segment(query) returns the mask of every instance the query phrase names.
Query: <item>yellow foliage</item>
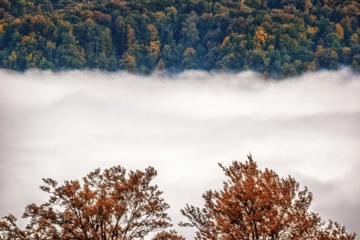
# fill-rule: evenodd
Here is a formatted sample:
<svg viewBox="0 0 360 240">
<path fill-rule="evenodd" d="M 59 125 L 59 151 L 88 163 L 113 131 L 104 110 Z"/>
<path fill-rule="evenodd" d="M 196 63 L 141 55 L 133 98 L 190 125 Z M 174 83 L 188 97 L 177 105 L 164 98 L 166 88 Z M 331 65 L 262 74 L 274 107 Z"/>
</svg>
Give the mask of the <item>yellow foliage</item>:
<svg viewBox="0 0 360 240">
<path fill-rule="evenodd" d="M 304 5 L 305 11 L 305 12 L 309 12 L 307 11 L 313 6 L 311 0 L 306 0 Z"/>
<path fill-rule="evenodd" d="M 136 42 L 135 30 L 131 27 L 129 26 L 131 25 L 128 25 L 127 30 L 127 47 L 131 48 Z"/>
<path fill-rule="evenodd" d="M 201 19 L 206 20 L 204 21 L 209 21 L 213 18 L 213 14 L 211 13 L 204 13 L 201 15 Z"/>
<path fill-rule="evenodd" d="M 168 14 L 172 14 L 176 15 L 177 13 L 177 9 L 174 7 L 173 6 L 165 8 L 165 12 Z"/>
<path fill-rule="evenodd" d="M 92 25 L 95 25 L 95 20 L 92 18 L 86 18 L 84 22 L 85 23 Z"/>
<path fill-rule="evenodd" d="M 17 55 L 15 51 L 12 51 L 10 56 L 7 58 L 11 61 L 15 61 L 17 59 Z"/>
<path fill-rule="evenodd" d="M 3 24 L 0 24 L 0 34 L 4 34 L 5 31 L 4 30 Z"/>
<path fill-rule="evenodd" d="M 24 44 L 32 40 L 33 38 L 30 36 L 23 36 L 22 38 L 22 42 L 21 40 L 22 44 Z"/>
<path fill-rule="evenodd" d="M 316 71 L 317 68 L 315 63 L 313 62 L 309 62 L 311 63 L 304 63 L 304 66 L 307 71 Z"/>
<path fill-rule="evenodd" d="M 33 55 L 30 53 L 29 55 L 24 58 L 28 61 L 31 61 L 33 59 Z"/>
<path fill-rule="evenodd" d="M 218 9 L 216 13 L 216 16 L 222 16 L 230 14 L 229 13 L 229 8 L 225 7 L 222 7 Z"/>
<path fill-rule="evenodd" d="M 301 67 L 303 63 L 302 62 L 301 60 L 296 59 L 294 62 L 295 67 L 297 68 Z"/>
<path fill-rule="evenodd" d="M 59 23 L 68 29 L 71 29 L 72 27 L 70 22 L 69 21 L 59 20 Z"/>
<path fill-rule="evenodd" d="M 350 4 L 346 7 L 346 11 L 355 15 L 359 13 L 360 10 L 359 9 L 353 2 L 352 4 Z"/>
<path fill-rule="evenodd" d="M 155 14 L 153 15 L 156 20 L 162 19 L 165 18 L 165 14 L 162 12 L 155 12 L 157 13 L 153 13 Z"/>
<path fill-rule="evenodd" d="M 301 32 L 299 35 L 300 39 L 306 41 L 307 37 L 305 32 Z"/>
<path fill-rule="evenodd" d="M 17 25 L 21 24 L 21 20 L 17 18 L 13 20 L 13 23 Z"/>
<path fill-rule="evenodd" d="M 310 17 L 313 21 L 317 21 L 317 17 L 316 16 L 311 14 Z"/>
<path fill-rule="evenodd" d="M 316 51 L 316 53 L 319 53 L 323 51 L 324 49 L 322 45 L 318 45 Z"/>
<path fill-rule="evenodd" d="M 262 46 L 260 45 L 265 45 L 266 41 L 268 37 L 268 35 L 264 29 L 263 27 L 258 27 L 255 33 L 254 40 L 255 45 L 258 47 Z"/>
<path fill-rule="evenodd" d="M 82 12 L 81 10 L 80 16 L 81 14 L 81 18 L 82 20 L 90 18 L 90 19 L 94 17 L 94 13 L 92 11 L 88 10 L 83 10 Z"/>
<path fill-rule="evenodd" d="M 351 35 L 350 40 L 350 41 L 354 43 L 358 43 L 359 42 L 359 38 L 358 34 L 355 33 Z"/>
<path fill-rule="evenodd" d="M 45 64 L 47 61 L 45 57 L 44 56 L 42 57 L 40 62 L 43 64 Z"/>
<path fill-rule="evenodd" d="M 36 15 L 32 17 L 30 21 L 31 24 L 33 25 L 39 23 L 46 23 L 46 20 L 44 16 L 40 15 Z"/>
<path fill-rule="evenodd" d="M 55 43 L 51 41 L 47 41 L 46 46 L 53 49 L 56 48 L 56 44 Z"/>
<path fill-rule="evenodd" d="M 313 36 L 318 32 L 319 28 L 318 27 L 314 27 L 310 26 L 307 28 L 307 33 L 312 36 Z"/>
<path fill-rule="evenodd" d="M 195 55 L 196 53 L 195 49 L 191 47 L 190 47 L 186 49 L 183 54 L 184 57 L 190 57 Z"/>
<path fill-rule="evenodd" d="M 223 41 L 221 45 L 221 48 L 223 48 L 227 43 L 230 39 L 230 36 L 226 36 Z"/>
<path fill-rule="evenodd" d="M 158 31 L 155 25 L 151 24 L 149 24 L 147 25 L 147 29 L 148 29 L 150 33 L 150 37 L 151 41 L 153 41 L 157 38 L 158 34 Z"/>
<path fill-rule="evenodd" d="M 339 36 L 342 40 L 344 37 L 344 30 L 342 26 L 338 23 L 336 25 L 336 32 Z"/>
<path fill-rule="evenodd" d="M 147 51 L 148 51 L 150 56 L 152 57 L 156 57 L 160 52 L 160 49 L 161 45 L 160 41 L 152 41 L 148 47 L 147 46 Z"/>
<path fill-rule="evenodd" d="M 136 67 L 136 59 L 133 55 L 126 53 L 125 53 L 120 61 L 121 66 L 126 70 L 129 71 L 133 71 Z"/>
</svg>

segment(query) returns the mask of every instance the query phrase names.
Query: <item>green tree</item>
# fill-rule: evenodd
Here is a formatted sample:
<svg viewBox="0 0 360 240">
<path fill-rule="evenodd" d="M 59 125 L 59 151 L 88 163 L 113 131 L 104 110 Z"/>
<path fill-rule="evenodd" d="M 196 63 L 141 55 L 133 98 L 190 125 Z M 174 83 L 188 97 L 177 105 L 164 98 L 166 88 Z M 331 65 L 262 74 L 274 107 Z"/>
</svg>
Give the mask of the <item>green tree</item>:
<svg viewBox="0 0 360 240">
<path fill-rule="evenodd" d="M 11 3 L 7 0 L 0 0 L 0 8 L 4 9 L 5 11 L 9 11 L 11 8 Z"/>
<path fill-rule="evenodd" d="M 197 17 L 194 13 L 192 16 L 185 20 L 182 24 L 182 41 L 185 46 L 191 47 L 195 47 L 199 41 L 199 35 L 198 30 L 196 24 Z"/>
</svg>

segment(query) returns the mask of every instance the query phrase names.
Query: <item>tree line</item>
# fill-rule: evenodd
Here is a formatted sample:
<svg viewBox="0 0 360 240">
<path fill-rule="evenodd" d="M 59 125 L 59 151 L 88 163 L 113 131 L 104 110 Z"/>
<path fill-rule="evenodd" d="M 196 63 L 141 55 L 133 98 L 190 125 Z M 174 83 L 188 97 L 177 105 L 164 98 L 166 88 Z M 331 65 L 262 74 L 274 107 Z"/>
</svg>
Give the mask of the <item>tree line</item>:
<svg viewBox="0 0 360 240">
<path fill-rule="evenodd" d="M 262 73 L 266 77 L 278 78 L 298 75 L 305 72 L 323 69 L 336 69 L 342 66 L 350 66 L 355 70 L 360 70 L 360 46 L 359 42 L 360 28 L 359 24 L 360 4 L 357 0 L 190 0 L 11 0 L 0 0 L 0 67 L 20 71 L 32 68 L 48 70 L 85 69 L 100 69 L 108 71 L 124 70 L 148 75 L 155 70 L 177 72 L 188 69 L 224 71 L 235 71 L 252 70 Z"/>
<path fill-rule="evenodd" d="M 165 230 L 172 226 L 171 220 L 165 211 L 170 207 L 162 197 L 162 193 L 152 181 L 158 173 L 151 166 L 142 171 L 130 171 L 127 175 L 125 169 L 119 166 L 103 170 L 97 169 L 86 176 L 80 181 L 65 181 L 63 185 L 50 178 L 43 179 L 45 185 L 39 188 L 50 195 L 49 200 L 42 205 L 30 204 L 26 207 L 23 217 L 29 219 L 25 229 L 19 229 L 14 215 L 5 216 L 0 223 L 0 240 L 46 240 L 50 239 L 65 240 L 71 239 L 84 240 L 102 240 L 111 239 L 122 240 L 143 239 L 151 233 L 157 232 L 151 240 L 186 240 L 174 230 Z M 325 223 L 318 214 L 308 211 L 312 201 L 312 195 L 307 188 L 300 189 L 298 182 L 290 176 L 286 178 L 280 178 L 274 171 L 267 169 L 261 171 L 250 155 L 248 159 L 245 163 L 235 161 L 228 167 L 219 164 L 227 178 L 221 190 L 209 190 L 202 195 L 205 203 L 203 208 L 188 205 L 180 211 L 189 221 L 180 223 L 180 226 L 185 226 L 195 227 L 196 233 L 195 240 L 285 240 L 289 239 L 298 240 L 306 239 L 327 240 L 355 240 L 356 233 L 347 233 L 345 227 L 333 221 Z"/>
</svg>

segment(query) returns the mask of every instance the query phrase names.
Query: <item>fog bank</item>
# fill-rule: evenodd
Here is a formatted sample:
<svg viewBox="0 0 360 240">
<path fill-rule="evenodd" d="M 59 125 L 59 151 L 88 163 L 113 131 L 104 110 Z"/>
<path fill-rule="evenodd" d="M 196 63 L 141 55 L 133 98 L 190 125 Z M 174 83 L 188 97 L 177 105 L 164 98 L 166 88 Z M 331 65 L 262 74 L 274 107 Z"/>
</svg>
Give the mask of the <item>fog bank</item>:
<svg viewBox="0 0 360 240">
<path fill-rule="evenodd" d="M 58 73 L 31 71 L 23 74 L 0 71 L 0 217 L 12 212 L 19 218 L 28 203 L 35 202 L 40 203 L 48 198 L 38 187 L 43 177 L 50 177 L 60 181 L 80 178 L 97 167 L 104 169 L 118 164 L 128 169 L 143 169 L 150 165 L 159 170 L 156 182 L 164 193 L 164 198 L 171 206 L 170 213 L 176 230 L 191 240 L 194 230 L 178 227 L 177 223 L 184 220 L 179 210 L 188 203 L 200 206 L 202 202 L 201 195 L 205 190 L 221 188 L 224 177 L 217 163 L 228 165 L 234 160 L 244 161 L 250 151 L 260 168 L 268 167 L 285 177 L 290 174 L 314 193 L 313 210 L 321 215 L 324 220 L 331 219 L 346 225 L 348 230 L 353 231 L 360 229 L 360 222 L 357 218 L 360 214 L 360 76 L 352 74 L 348 69 L 333 72 L 319 72 L 281 81 L 266 81 L 254 73 L 226 74 L 191 71 L 174 76 L 155 75 L 144 77 L 121 73 L 108 74 L 94 71 L 89 72 L 75 71 Z"/>
</svg>

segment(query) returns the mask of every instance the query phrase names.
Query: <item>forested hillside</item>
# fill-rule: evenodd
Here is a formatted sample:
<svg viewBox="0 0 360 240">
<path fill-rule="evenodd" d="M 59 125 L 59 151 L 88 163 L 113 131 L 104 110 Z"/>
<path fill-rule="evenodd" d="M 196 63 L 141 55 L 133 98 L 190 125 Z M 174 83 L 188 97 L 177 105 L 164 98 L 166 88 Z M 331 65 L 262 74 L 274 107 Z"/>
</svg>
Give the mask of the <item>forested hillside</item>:
<svg viewBox="0 0 360 240">
<path fill-rule="evenodd" d="M 148 74 L 155 70 L 180 71 L 186 69 L 195 69 L 229 71 L 255 70 L 267 76 L 278 78 L 295 75 L 320 69 L 336 69 L 344 65 L 360 71 L 360 1 L 327 0 L 137 0 L 0 0 L 0 67 L 21 71 L 31 68 L 58 70 L 71 69 L 101 69 L 111 71 L 123 69 L 133 72 Z"/>
</svg>

